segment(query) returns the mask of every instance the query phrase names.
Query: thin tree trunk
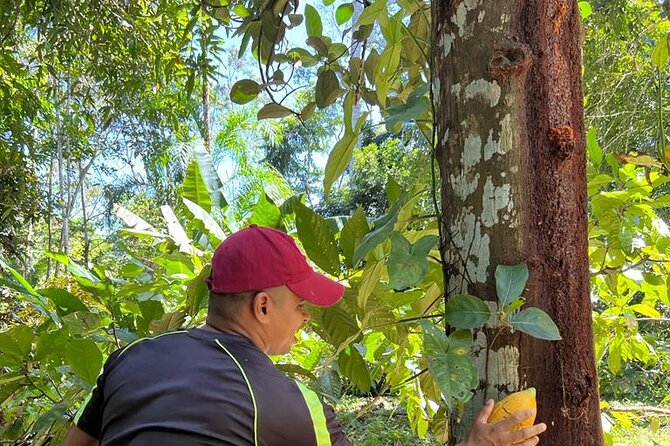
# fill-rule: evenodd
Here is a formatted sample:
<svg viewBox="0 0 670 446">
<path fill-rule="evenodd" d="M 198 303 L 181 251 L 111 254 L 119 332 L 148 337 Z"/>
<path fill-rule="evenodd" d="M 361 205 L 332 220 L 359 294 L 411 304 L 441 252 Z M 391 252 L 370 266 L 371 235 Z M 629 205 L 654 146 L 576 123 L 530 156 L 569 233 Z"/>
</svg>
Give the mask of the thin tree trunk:
<svg viewBox="0 0 670 446">
<path fill-rule="evenodd" d="M 480 385 L 473 400 L 466 405 L 462 420 L 451 419 L 452 444 L 462 440 L 482 404 L 489 398 L 497 399 L 517 389 L 533 386 L 538 389 L 538 420 L 549 426 L 540 443 L 550 445 L 603 446 L 590 304 L 587 241 L 587 201 L 585 171 L 585 146 L 581 76 L 581 25 L 576 2 L 564 0 L 482 2 L 475 0 L 433 2 L 433 60 L 438 160 L 442 177 L 443 229 L 445 244 L 442 251 L 448 274 L 447 298 L 465 292 L 484 298 L 496 310 L 495 266 L 525 262 L 531 273 L 524 295 L 527 307 L 540 307 L 555 320 L 564 339 L 556 342 L 540 341 L 521 333 L 494 326 L 476 332 L 473 353 L 480 372 Z"/>
<path fill-rule="evenodd" d="M 88 223 L 86 210 L 85 191 L 85 181 L 86 171 L 82 168 L 81 164 L 81 160 L 78 160 L 78 167 L 81 187 L 80 185 L 81 208 L 82 210 L 82 220 L 84 240 L 84 247 L 83 256 L 85 265 L 88 265 L 89 261 L 90 240 L 88 228 Z"/>
<path fill-rule="evenodd" d="M 65 196 L 62 212 L 62 218 L 61 241 L 60 252 L 61 252 L 67 255 L 69 252 L 69 245 L 70 233 L 69 222 L 71 213 L 70 210 L 70 205 L 72 194 L 70 188 L 71 178 L 70 180 L 71 170 L 71 160 L 69 154 L 65 160 L 65 178 L 63 186 L 65 189 L 66 198 Z"/>
<path fill-rule="evenodd" d="M 49 157 L 48 191 L 47 200 L 47 238 L 48 236 L 47 245 L 48 251 L 52 251 L 52 245 L 53 241 L 52 232 L 52 223 L 53 201 L 53 169 L 54 171 L 53 153 L 51 153 Z M 51 276 L 51 269 L 52 265 L 51 258 L 47 256 L 47 266 L 46 277 L 48 280 Z"/>
<path fill-rule="evenodd" d="M 59 105 L 57 109 L 56 142 L 57 169 L 58 173 L 58 200 L 61 211 L 61 219 L 63 223 L 65 221 L 66 205 L 64 193 L 64 187 L 63 156 L 63 148 L 62 139 L 63 135 L 62 126 L 61 110 Z M 56 261 L 54 269 L 54 275 L 58 277 L 60 266 Z M 60 251 L 62 246 L 62 229 L 58 244 L 58 250 Z M 58 98 L 59 104 L 60 102 L 60 98 Z"/>
<path fill-rule="evenodd" d="M 210 104 L 210 94 L 209 81 L 207 73 L 208 41 L 208 36 L 211 31 L 211 27 L 209 24 L 205 14 L 203 14 L 201 40 L 201 60 L 202 88 L 203 125 L 203 136 L 205 149 L 211 154 L 211 127 Z M 203 5 L 203 12 L 205 9 Z"/>
</svg>

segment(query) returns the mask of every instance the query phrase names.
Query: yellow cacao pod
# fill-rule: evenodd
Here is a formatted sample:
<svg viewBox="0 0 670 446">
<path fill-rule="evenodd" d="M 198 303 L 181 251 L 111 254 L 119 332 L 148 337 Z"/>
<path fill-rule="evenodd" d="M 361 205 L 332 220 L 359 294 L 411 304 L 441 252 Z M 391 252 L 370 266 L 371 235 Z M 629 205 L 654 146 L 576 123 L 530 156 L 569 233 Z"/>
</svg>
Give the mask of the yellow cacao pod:
<svg viewBox="0 0 670 446">
<path fill-rule="evenodd" d="M 491 424 L 510 418 L 517 413 L 527 409 L 536 409 L 536 389 L 531 387 L 522 391 L 516 392 L 509 395 L 494 405 L 492 412 L 488 419 L 488 423 Z M 533 425 L 535 420 L 535 415 L 532 416 L 514 425 L 509 431 L 517 431 Z"/>
</svg>

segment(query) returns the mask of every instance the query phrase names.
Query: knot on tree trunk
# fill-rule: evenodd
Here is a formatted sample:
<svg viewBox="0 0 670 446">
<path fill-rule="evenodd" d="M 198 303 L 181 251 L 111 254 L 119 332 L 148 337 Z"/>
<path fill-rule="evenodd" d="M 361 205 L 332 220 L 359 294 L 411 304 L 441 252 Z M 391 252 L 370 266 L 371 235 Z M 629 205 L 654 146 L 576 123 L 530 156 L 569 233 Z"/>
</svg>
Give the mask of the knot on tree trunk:
<svg viewBox="0 0 670 446">
<path fill-rule="evenodd" d="M 574 132 L 572 127 L 566 125 L 564 126 L 556 126 L 549 129 L 548 135 L 551 146 L 552 153 L 560 160 L 565 160 L 571 155 L 574 150 L 575 143 L 574 138 Z"/>
<path fill-rule="evenodd" d="M 493 56 L 488 66 L 489 72 L 493 78 L 501 79 L 513 76 L 518 76 L 528 70 L 531 58 L 531 52 L 529 47 L 522 43 L 512 39 L 507 39 L 495 47 Z"/>
</svg>

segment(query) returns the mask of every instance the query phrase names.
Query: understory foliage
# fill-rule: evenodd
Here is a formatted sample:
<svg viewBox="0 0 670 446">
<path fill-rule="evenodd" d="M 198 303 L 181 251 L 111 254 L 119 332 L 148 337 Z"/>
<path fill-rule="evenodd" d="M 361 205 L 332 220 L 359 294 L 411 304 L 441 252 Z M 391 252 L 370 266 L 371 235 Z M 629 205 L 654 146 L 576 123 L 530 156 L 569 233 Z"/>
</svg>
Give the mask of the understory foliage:
<svg viewBox="0 0 670 446">
<path fill-rule="evenodd" d="M 0 150 L 12 163 L 0 165 L 1 196 L 0 233 L 10 248 L 34 221 L 40 261 L 19 261 L 10 254 L 0 258 L 0 370 L 0 440 L 58 444 L 109 353 L 137 339 L 203 323 L 207 293 L 204 282 L 213 250 L 227 235 L 248 224 L 276 227 L 296 237 L 316 267 L 348 284 L 343 301 L 329 309 L 312 308 L 312 321 L 289 356 L 275 359 L 279 368 L 305 382 L 333 403 L 345 395 L 397 394 L 414 431 L 422 436 L 430 430 L 438 442 L 446 441 L 448 415 L 468 400 L 479 379 L 469 353 L 473 330 L 495 318 L 514 329 L 548 341 L 561 338 L 547 314 L 523 306 L 522 293 L 529 273 L 525 265 L 500 265 L 494 270 L 500 310 L 495 316 L 477 296 L 461 295 L 445 303 L 437 218 L 439 203 L 431 158 L 433 109 L 430 94 L 430 3 L 422 0 L 377 0 L 360 4 L 324 0 L 325 9 L 286 0 L 179 4 L 168 1 L 141 1 L 122 8 L 115 2 L 100 2 L 101 11 L 47 2 L 16 2 L 17 21 L 3 12 L 0 81 Z M 606 409 L 618 421 L 630 420 L 616 405 L 627 398 L 657 405 L 669 402 L 670 344 L 669 264 L 670 260 L 668 139 L 666 135 L 668 24 L 652 0 L 579 2 L 586 26 L 585 75 L 588 139 L 589 247 L 597 357 Z M 241 37 L 240 53 L 251 52 L 260 68 L 259 77 L 233 83 L 229 98 L 240 105 L 261 98 L 258 119 L 290 117 L 286 124 L 263 127 L 259 153 L 247 145 L 253 107 L 222 116 L 210 152 L 190 143 L 194 132 L 204 134 L 204 105 L 197 98 L 208 79 L 216 78 L 217 25 Z M 118 230 L 113 232 L 99 220 L 62 212 L 83 188 L 59 194 L 48 191 L 61 163 L 66 171 L 106 157 L 113 160 L 88 184 L 84 168 L 77 169 L 90 195 L 106 188 Z M 44 240 L 62 216 L 73 217 L 73 228 L 83 228 L 70 245 Z M 297 74 L 311 68 L 311 86 L 294 108 L 289 95 L 309 77 Z M 306 29 L 306 45 L 288 45 L 284 35 L 296 26 Z M 323 172 L 319 172 L 313 157 L 332 144 Z M 49 216 L 40 220 L 42 194 L 29 185 L 41 182 Z M 112 174 L 141 166 L 144 174 L 114 179 Z M 235 175 L 219 176 L 231 158 L 237 163 Z M 383 121 L 373 133 L 366 124 L 375 114 Z M 325 12 L 342 28 L 329 34 Z M 343 127 L 336 142 L 330 127 L 341 121 Z M 46 264 L 61 267 L 62 274 L 51 274 Z M 263 151 L 266 164 L 249 159 Z M 340 116 L 321 117 L 341 106 Z M 87 17 L 96 18 L 88 28 L 80 26 Z M 289 156 L 299 146 L 300 163 Z"/>
</svg>

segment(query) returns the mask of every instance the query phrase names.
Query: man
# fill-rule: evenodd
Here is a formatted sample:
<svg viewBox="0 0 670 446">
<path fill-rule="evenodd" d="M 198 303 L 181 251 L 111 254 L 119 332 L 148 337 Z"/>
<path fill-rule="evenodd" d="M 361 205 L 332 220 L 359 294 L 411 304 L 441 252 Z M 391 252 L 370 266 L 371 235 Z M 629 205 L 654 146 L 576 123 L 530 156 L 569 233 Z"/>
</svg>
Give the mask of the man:
<svg viewBox="0 0 670 446">
<path fill-rule="evenodd" d="M 94 389 L 78 413 L 73 427 L 65 441 L 65 446 L 161 445 L 292 446 L 348 446 L 352 444 L 343 434 L 331 407 L 322 403 L 316 394 L 301 384 L 291 380 L 274 367 L 267 355 L 286 354 L 296 341 L 296 331 L 311 317 L 303 305 L 307 302 L 321 306 L 334 305 L 345 291 L 342 285 L 314 271 L 291 237 L 278 230 L 253 225 L 232 235 L 219 246 L 213 256 L 210 276 L 206 279 L 210 292 L 206 324 L 198 328 L 169 333 L 136 342 L 113 353 L 107 361 Z M 515 433 L 506 433 L 509 427 L 527 417 L 529 412 L 491 426 L 485 423 L 493 404 L 487 403 L 463 446 L 522 444 L 528 446 L 537 444 L 537 435 L 545 429 L 543 424 Z"/>
</svg>

